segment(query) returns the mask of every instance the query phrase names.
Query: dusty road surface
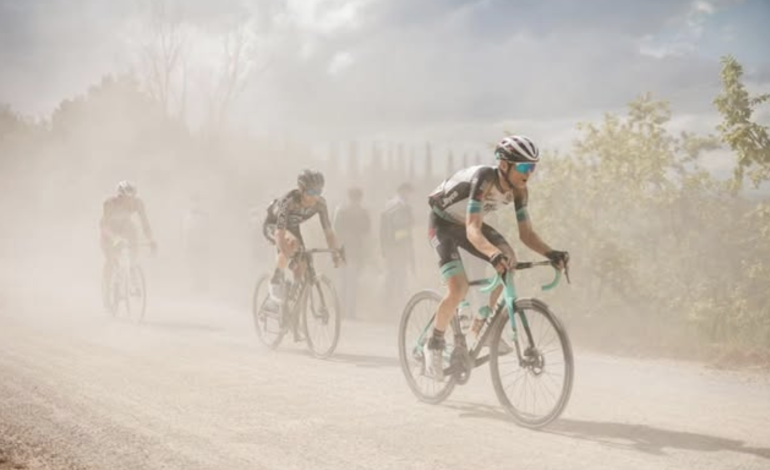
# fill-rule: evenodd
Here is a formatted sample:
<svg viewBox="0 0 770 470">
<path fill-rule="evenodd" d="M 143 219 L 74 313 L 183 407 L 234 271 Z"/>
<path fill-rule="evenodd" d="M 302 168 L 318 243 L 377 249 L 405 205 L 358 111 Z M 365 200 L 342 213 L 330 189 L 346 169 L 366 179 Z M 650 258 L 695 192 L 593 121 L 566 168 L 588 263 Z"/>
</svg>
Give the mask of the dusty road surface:
<svg viewBox="0 0 770 470">
<path fill-rule="evenodd" d="M 562 418 L 540 433 L 515 426 L 498 407 L 486 367 L 477 370 L 469 385 L 457 389 L 445 404 L 434 406 L 419 403 L 408 390 L 397 362 L 395 326 L 346 322 L 336 357 L 325 361 L 309 358 L 300 347 L 288 344 L 273 353 L 258 345 L 247 313 L 233 309 L 157 307 L 142 327 L 110 319 L 101 314 L 62 306 L 45 311 L 9 309 L 7 305 L 0 309 L 0 446 L 18 446 L 29 468 L 142 469 L 482 469 L 770 469 L 770 382 L 761 375 L 716 371 L 688 363 L 623 359 L 586 353 L 576 344 L 576 380 L 571 402 Z"/>
</svg>

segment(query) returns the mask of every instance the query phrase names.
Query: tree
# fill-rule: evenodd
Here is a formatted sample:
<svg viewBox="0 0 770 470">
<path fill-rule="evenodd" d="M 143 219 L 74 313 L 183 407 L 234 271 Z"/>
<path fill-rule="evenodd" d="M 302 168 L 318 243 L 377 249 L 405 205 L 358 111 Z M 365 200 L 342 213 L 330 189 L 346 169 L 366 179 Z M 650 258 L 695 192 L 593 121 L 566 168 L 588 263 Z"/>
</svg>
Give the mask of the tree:
<svg viewBox="0 0 770 470">
<path fill-rule="evenodd" d="M 153 98 L 162 105 L 164 111 L 168 116 L 175 115 L 184 121 L 186 110 L 187 77 L 186 50 L 188 39 L 188 34 L 185 30 L 181 11 L 181 7 L 166 0 L 151 0 L 149 4 L 149 39 L 142 47 L 143 58 L 145 63 L 145 80 L 148 91 Z"/>
<path fill-rule="evenodd" d="M 770 100 L 770 93 L 751 97 L 742 82 L 743 68 L 734 57 L 728 55 L 722 58 L 722 67 L 721 76 L 723 88 L 722 92 L 715 98 L 714 103 L 723 118 L 723 122 L 717 127 L 721 135 L 722 140 L 735 152 L 738 159 L 738 164 L 735 170 L 735 178 L 738 185 L 742 184 L 744 178 L 747 173 L 754 185 L 758 186 L 761 182 L 770 179 L 770 138 L 768 134 L 768 128 L 751 120 L 756 107 Z"/>
<path fill-rule="evenodd" d="M 270 62 L 265 58 L 257 64 L 257 39 L 254 22 L 242 22 L 226 33 L 222 39 L 222 57 L 213 87 L 208 93 L 209 125 L 218 133 L 227 123 L 231 109 L 236 100 L 242 95 L 255 72 L 263 73 L 267 68 Z"/>
</svg>

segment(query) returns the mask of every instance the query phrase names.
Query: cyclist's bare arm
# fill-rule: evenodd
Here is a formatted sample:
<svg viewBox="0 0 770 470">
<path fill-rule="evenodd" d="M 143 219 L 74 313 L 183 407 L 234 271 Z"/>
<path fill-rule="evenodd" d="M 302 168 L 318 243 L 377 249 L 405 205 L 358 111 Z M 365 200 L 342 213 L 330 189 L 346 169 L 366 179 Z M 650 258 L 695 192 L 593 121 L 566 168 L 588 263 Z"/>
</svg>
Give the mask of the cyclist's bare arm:
<svg viewBox="0 0 770 470">
<path fill-rule="evenodd" d="M 148 218 L 146 214 L 144 203 L 140 200 L 137 199 L 137 210 L 140 220 L 145 237 L 152 242 L 154 240 L 152 232 Z"/>
<path fill-rule="evenodd" d="M 328 209 L 325 200 L 321 199 L 319 202 L 318 213 L 321 226 L 325 236 L 328 248 L 334 250 L 338 250 L 339 246 L 337 238 L 329 218 Z"/>
<path fill-rule="evenodd" d="M 534 230 L 530 221 L 519 221 L 518 225 L 519 229 L 520 239 L 527 247 L 544 256 L 548 252 L 552 250 L 539 236 Z"/>
<path fill-rule="evenodd" d="M 471 196 L 468 201 L 466 216 L 466 234 L 471 244 L 482 253 L 490 258 L 501 250 L 493 244 L 482 233 L 483 219 L 482 201 L 486 193 L 491 190 L 493 182 L 489 181 L 483 183 L 477 180 L 472 183 Z M 505 253 L 513 262 L 513 253 Z"/>
<path fill-rule="evenodd" d="M 324 232 L 328 247 L 332 250 L 338 250 L 339 246 L 337 238 L 335 232 L 331 229 L 329 229 Z"/>
<path fill-rule="evenodd" d="M 516 212 L 520 240 L 530 249 L 544 256 L 552 249 L 538 236 L 533 228 L 527 208 L 527 198 L 525 192 L 524 196 L 515 200 Z"/>
</svg>

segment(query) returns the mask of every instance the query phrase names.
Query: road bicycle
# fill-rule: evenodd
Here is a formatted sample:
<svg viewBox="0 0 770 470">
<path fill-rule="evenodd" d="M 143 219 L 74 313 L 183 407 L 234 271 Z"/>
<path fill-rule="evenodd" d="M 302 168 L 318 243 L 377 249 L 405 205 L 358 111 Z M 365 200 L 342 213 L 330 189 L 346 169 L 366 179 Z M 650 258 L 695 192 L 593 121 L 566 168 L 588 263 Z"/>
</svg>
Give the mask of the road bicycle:
<svg viewBox="0 0 770 470">
<path fill-rule="evenodd" d="M 470 349 L 458 315 L 454 315 L 447 333 L 447 345 L 443 352 L 445 380 L 440 382 L 426 375 L 423 348 L 432 333 L 437 307 L 442 297 L 434 290 L 424 290 L 417 293 L 408 301 L 400 322 L 398 343 L 400 363 L 410 389 L 422 401 L 434 404 L 440 403 L 450 395 L 456 385 L 468 383 L 473 369 L 489 362 L 493 385 L 499 402 L 518 424 L 532 428 L 545 426 L 559 416 L 567 405 L 573 384 L 574 364 L 570 340 L 562 323 L 543 301 L 533 298 L 518 298 L 513 281 L 513 273 L 509 271 L 502 275 L 470 282 L 470 287 L 480 287 L 482 292 L 489 293 L 502 284 L 504 290 L 491 315 L 483 320 L 475 342 Z M 517 263 L 515 270 L 519 271 L 539 266 L 551 266 L 551 261 Z M 543 291 L 553 289 L 560 281 L 562 273 L 557 268 L 552 283 L 542 286 Z"/>
<path fill-rule="evenodd" d="M 332 282 L 328 277 L 318 274 L 313 265 L 313 256 L 320 253 L 336 253 L 344 260 L 344 250 L 310 249 L 299 251 L 293 258 L 290 266 L 299 265 L 300 277 L 292 282 L 287 280 L 283 290 L 286 299 L 275 309 L 266 308 L 271 300 L 269 292 L 270 275 L 265 274 L 257 281 L 253 296 L 252 307 L 252 315 L 257 333 L 261 341 L 271 349 L 277 348 L 286 334 L 292 331 L 295 342 L 304 340 L 310 352 L 316 357 L 325 358 L 332 355 L 338 343 L 341 326 L 341 311 L 338 298 Z"/>
<path fill-rule="evenodd" d="M 138 261 L 131 256 L 131 246 L 128 240 L 119 239 L 114 243 L 116 254 L 112 268 L 112 275 L 103 288 L 105 293 L 107 306 L 113 317 L 125 317 L 138 323 L 144 319 L 147 302 L 147 291 L 144 273 Z M 137 244 L 136 247 L 150 246 L 148 244 Z"/>
</svg>

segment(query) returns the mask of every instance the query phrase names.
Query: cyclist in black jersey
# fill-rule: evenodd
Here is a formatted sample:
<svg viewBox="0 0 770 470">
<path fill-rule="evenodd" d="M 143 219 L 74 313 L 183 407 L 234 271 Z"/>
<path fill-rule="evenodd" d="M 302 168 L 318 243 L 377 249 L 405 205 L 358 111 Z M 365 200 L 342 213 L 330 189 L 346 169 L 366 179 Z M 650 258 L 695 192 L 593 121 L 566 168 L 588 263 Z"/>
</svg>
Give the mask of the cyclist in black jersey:
<svg viewBox="0 0 770 470">
<path fill-rule="evenodd" d="M 329 248 L 333 250 L 338 249 L 337 239 L 330 222 L 326 200 L 321 196 L 325 181 L 322 173 L 311 170 L 304 170 L 298 177 L 297 182 L 298 188 L 290 191 L 282 197 L 273 201 L 268 208 L 268 213 L 263 225 L 263 233 L 270 243 L 275 245 L 277 249 L 276 267 L 270 283 L 270 294 L 272 302 L 269 302 L 267 307 L 276 310 L 279 302 L 283 300 L 284 272 L 291 258 L 299 248 L 304 248 L 304 242 L 299 227 L 301 223 L 318 214 Z M 335 267 L 339 266 L 342 261 L 336 250 L 333 259 Z M 295 269 L 302 269 L 300 265 Z"/>
<path fill-rule="evenodd" d="M 429 197 L 430 210 L 429 237 L 439 256 L 439 266 L 448 288 L 445 296 L 439 304 L 433 334 L 424 347 L 426 374 L 443 381 L 442 352 L 445 346 L 444 333 L 457 307 L 467 294 L 468 284 L 458 249 L 462 248 L 471 254 L 491 263 L 498 272 L 514 269 L 516 262 L 514 251 L 501 234 L 483 221 L 485 215 L 496 210 L 501 206 L 513 204 L 515 209 L 520 239 L 528 248 L 549 258 L 557 268 L 563 269 L 568 260 L 568 252 L 554 250 L 542 240 L 534 230 L 527 211 L 528 195 L 527 182 L 540 159 L 538 147 L 527 137 L 514 135 L 505 138 L 496 146 L 495 155 L 498 162 L 495 166 L 475 166 L 462 170 L 443 182 Z M 501 291 L 499 287 L 490 297 L 488 308 L 492 309 Z"/>
</svg>

